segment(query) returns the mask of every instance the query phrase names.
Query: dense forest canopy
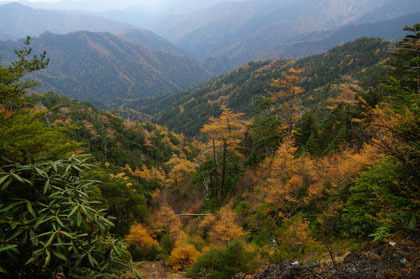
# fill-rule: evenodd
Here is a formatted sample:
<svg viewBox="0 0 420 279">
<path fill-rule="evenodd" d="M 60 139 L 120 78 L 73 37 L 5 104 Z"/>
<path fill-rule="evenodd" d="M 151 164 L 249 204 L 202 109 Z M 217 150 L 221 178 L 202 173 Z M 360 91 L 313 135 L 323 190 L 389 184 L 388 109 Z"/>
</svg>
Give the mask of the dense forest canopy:
<svg viewBox="0 0 420 279">
<path fill-rule="evenodd" d="M 261 266 L 285 260 L 294 260 L 311 262 L 330 261 L 334 269 L 317 270 L 315 274 L 337 278 L 337 270 L 344 271 L 343 255 L 350 250 L 357 250 L 367 243 L 402 243 L 408 247 L 399 268 L 378 264 L 376 270 L 397 276 L 415 276 L 419 271 L 418 263 L 420 219 L 420 112 L 419 108 L 420 80 L 419 54 L 420 24 L 405 28 L 408 34 L 401 42 L 391 44 L 380 39 L 363 38 L 335 48 L 325 54 L 297 60 L 287 59 L 253 62 L 197 88 L 164 97 L 155 103 L 133 105 L 147 112 L 158 111 L 154 119 L 170 128 L 147 122 L 125 119 L 113 112 L 97 109 L 93 105 L 50 92 L 27 95 L 39 83 L 25 77 L 46 67 L 50 62 L 45 53 L 33 56 L 27 39 L 22 50 L 16 51 L 17 58 L 7 66 L 0 66 L 0 274 L 7 278 L 142 278 L 136 262 L 161 260 L 174 271 L 186 271 L 191 278 L 231 278 L 240 273 L 255 274 Z M 201 133 L 202 141 L 194 140 L 171 129 L 190 135 Z"/>
</svg>

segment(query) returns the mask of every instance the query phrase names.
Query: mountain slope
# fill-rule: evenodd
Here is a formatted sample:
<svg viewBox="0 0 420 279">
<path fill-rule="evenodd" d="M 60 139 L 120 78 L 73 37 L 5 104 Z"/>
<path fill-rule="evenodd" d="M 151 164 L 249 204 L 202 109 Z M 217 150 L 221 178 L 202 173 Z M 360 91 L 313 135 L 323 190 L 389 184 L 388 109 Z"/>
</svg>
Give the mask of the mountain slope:
<svg viewBox="0 0 420 279">
<path fill-rule="evenodd" d="M 50 33 L 46 33 L 37 38 L 32 39 L 31 46 L 36 54 L 46 49 L 47 56 L 51 58 L 51 62 L 49 66 L 34 77 L 42 81 L 42 90 L 52 90 L 64 95 L 80 99 L 109 104 L 116 101 L 121 102 L 128 99 L 135 99 L 141 97 L 160 95 L 184 89 L 200 83 L 210 78 L 210 74 L 191 59 L 176 56 L 163 52 L 159 52 L 138 44 L 129 43 L 109 33 L 75 32 L 64 35 L 57 35 Z M 0 45 L 0 57 L 7 61 L 14 59 L 13 49 L 22 49 L 23 42 L 2 41 Z"/>
<path fill-rule="evenodd" d="M 168 40 L 161 37 L 150 31 L 144 30 L 131 29 L 117 33 L 118 36 L 124 40 L 134 43 L 144 45 L 154 50 L 167 52 L 173 54 L 180 56 L 184 56 L 188 57 L 191 56 L 189 52 L 174 45 Z"/>
<path fill-rule="evenodd" d="M 63 34 L 77 31 L 108 32 L 116 34 L 121 38 L 132 43 L 141 44 L 157 51 L 164 51 L 181 56 L 191 56 L 187 51 L 173 45 L 170 41 L 159 36 L 150 31 L 131 25 L 109 20 L 95 14 L 80 11 L 76 12 L 53 10 L 34 9 L 17 3 L 0 5 L 0 40 L 5 40 L 10 39 L 14 40 L 28 36 L 38 36 L 47 31 L 57 34 Z"/>
<path fill-rule="evenodd" d="M 210 81 L 196 88 L 182 92 L 172 94 L 158 98 L 133 103 L 128 106 L 153 116 L 152 120 L 157 123 L 164 124 L 170 129 L 183 133 L 189 136 L 196 136 L 200 129 L 210 116 L 218 116 L 220 112 L 220 105 L 225 104 L 237 112 L 245 112 L 249 117 L 255 106 L 257 101 L 274 89 L 270 85 L 273 78 L 280 78 L 283 71 L 292 65 L 287 59 L 253 62 L 243 66 L 232 72 Z M 338 94 L 337 85 L 350 82 L 357 85 L 358 89 L 367 88 L 375 84 L 377 75 L 384 70 L 382 62 L 387 56 L 387 50 L 389 43 L 380 39 L 362 38 L 335 48 L 322 55 L 314 56 L 298 60 L 294 67 L 305 67 L 304 81 L 301 85 L 306 92 L 302 100 L 305 108 L 323 107 L 327 99 Z"/>
<path fill-rule="evenodd" d="M 285 1 L 263 0 L 234 3 L 222 3 L 211 8 L 185 16 L 176 16 L 163 18 L 157 23 L 155 31 L 184 48 L 194 51 L 197 56 L 201 58 L 216 56 L 231 56 L 244 54 L 289 41 L 304 33 L 331 28 L 354 21 L 367 11 L 373 10 L 380 5 L 389 1 L 374 1 L 362 0 L 340 1 L 325 0 L 319 1 L 311 0 Z"/>
<path fill-rule="evenodd" d="M 285 1 L 265 0 L 254 0 L 237 3 L 222 3 L 213 7 L 187 15 L 163 17 L 156 21 L 151 30 L 169 39 L 177 45 L 190 51 L 199 59 L 205 60 L 210 69 L 219 73 L 232 69 L 257 57 L 266 57 L 270 50 L 281 46 L 300 42 L 313 32 L 320 32 L 330 30 L 335 30 L 349 24 L 367 23 L 363 18 L 371 18 L 371 22 L 391 19 L 420 11 L 420 7 L 417 0 L 328 0 L 289 0 Z M 398 6 L 401 2 L 402 8 L 396 9 L 394 13 L 389 13 L 390 7 Z M 313 39 L 318 40 L 325 38 L 321 36 Z"/>
<path fill-rule="evenodd" d="M 17 39 L 25 37 L 28 35 L 33 36 L 37 36 L 47 31 L 61 34 L 80 30 L 96 32 L 104 31 L 109 32 L 119 32 L 124 30 L 137 28 L 133 26 L 113 21 L 103 18 L 95 16 L 72 14 L 65 13 L 57 11 L 35 9 L 16 3 L 0 5 L 0 32 L 5 34 L 1 37 L 4 39 Z"/>
<path fill-rule="evenodd" d="M 403 38 L 405 34 L 401 28 L 407 25 L 411 26 L 418 22 L 420 16 L 420 12 L 408 15 L 394 19 L 371 23 L 357 24 L 355 25 L 351 24 L 334 30 L 310 33 L 303 37 L 301 42 L 294 43 L 281 46 L 260 53 L 253 59 L 264 59 L 280 57 L 291 57 L 298 58 L 322 53 L 340 44 L 354 40 L 361 37 L 378 37 L 390 41 L 395 41 Z"/>
</svg>

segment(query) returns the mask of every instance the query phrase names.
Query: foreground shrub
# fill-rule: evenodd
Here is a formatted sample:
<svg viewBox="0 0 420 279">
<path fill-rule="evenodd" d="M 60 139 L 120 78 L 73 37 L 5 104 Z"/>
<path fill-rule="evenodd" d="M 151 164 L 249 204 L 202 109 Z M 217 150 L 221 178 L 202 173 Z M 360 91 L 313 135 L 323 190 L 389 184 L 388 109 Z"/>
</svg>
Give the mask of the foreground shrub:
<svg viewBox="0 0 420 279">
<path fill-rule="evenodd" d="M 95 182 L 91 181 L 82 181 L 79 176 L 90 167 L 86 162 L 87 158 L 80 156 L 73 157 L 53 162 L 43 160 L 27 165 L 0 160 L 0 278 L 26 279 L 37 278 L 90 278 L 114 278 L 115 275 L 123 277 L 128 274 L 139 276 L 135 266 L 130 260 L 131 256 L 128 251 L 124 242 L 113 237 L 109 232 L 113 224 L 102 209 L 98 210 L 98 203 L 90 199 L 89 190 Z M 129 269 L 126 274 L 120 270 Z"/>
<path fill-rule="evenodd" d="M 140 224 L 133 224 L 130 228 L 130 233 L 126 236 L 127 241 L 130 245 L 130 250 L 135 260 L 154 260 L 159 250 L 159 243 L 154 239 L 150 235 L 146 228 L 145 228 Z"/>
<path fill-rule="evenodd" d="M 168 260 L 168 264 L 172 269 L 176 271 L 185 269 L 192 266 L 196 260 L 196 259 L 199 255 L 199 250 L 198 252 L 194 245 L 190 244 L 184 244 L 179 247 L 177 247 L 172 251 L 170 256 Z"/>
<path fill-rule="evenodd" d="M 242 272 L 246 273 L 255 271 L 259 265 L 256 259 L 256 253 L 254 252 L 247 251 L 242 243 L 238 241 L 232 243 L 226 248 L 216 247 L 211 249 L 200 257 L 198 258 L 196 262 L 189 271 L 189 275 L 194 279 L 204 278 L 217 279 L 230 279 L 236 274 Z"/>
</svg>

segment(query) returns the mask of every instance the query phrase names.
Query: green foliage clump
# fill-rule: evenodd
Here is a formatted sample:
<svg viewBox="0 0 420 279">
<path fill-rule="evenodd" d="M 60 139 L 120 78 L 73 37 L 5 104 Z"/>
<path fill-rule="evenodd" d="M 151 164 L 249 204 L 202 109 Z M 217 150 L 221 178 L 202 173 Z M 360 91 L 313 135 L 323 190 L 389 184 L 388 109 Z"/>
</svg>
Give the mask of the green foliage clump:
<svg viewBox="0 0 420 279">
<path fill-rule="evenodd" d="M 67 278 L 84 278 L 88 277 L 105 278 L 111 278 L 113 273 L 122 275 L 122 270 L 126 268 L 131 256 L 128 252 L 124 242 L 113 237 L 108 231 L 114 225 L 97 202 L 90 200 L 89 190 L 95 182 L 81 180 L 81 174 L 91 167 L 83 156 L 72 156 L 71 158 L 54 161 L 41 160 L 27 165 L 1 160 L 0 175 L 0 237 L 2 241 L 0 247 L 0 272 L 7 278 L 52 278 L 58 274 L 62 274 Z"/>
<path fill-rule="evenodd" d="M 394 231 L 399 231 L 406 230 L 413 226 L 409 219 L 401 223 L 392 221 L 397 217 L 401 218 L 408 217 L 403 213 L 409 208 L 414 208 L 416 205 L 414 201 L 411 201 L 400 192 L 400 188 L 401 184 L 408 183 L 410 179 L 409 174 L 405 168 L 392 157 L 387 157 L 381 161 L 381 163 L 366 170 L 360 173 L 359 177 L 355 180 L 354 184 L 350 189 L 350 196 L 346 204 L 344 216 L 344 225 L 351 234 L 366 237 L 374 232 L 380 227 L 390 225 L 394 223 L 390 228 Z"/>
<path fill-rule="evenodd" d="M 25 162 L 30 162 L 40 157 L 44 157 L 50 159 L 56 159 L 61 156 L 75 151 L 81 145 L 73 141 L 68 139 L 60 129 L 53 129 L 46 127 L 41 118 L 45 116 L 46 112 L 42 111 L 36 113 L 32 113 L 22 110 L 8 116 L 4 113 L 0 112 L 0 124 L 1 128 L 0 135 L 0 154 L 13 161 L 19 160 Z"/>
<path fill-rule="evenodd" d="M 215 279 L 228 279 L 233 278 L 235 274 L 242 272 L 253 272 L 258 268 L 259 264 L 256 260 L 256 253 L 248 251 L 241 242 L 237 241 L 232 243 L 226 248 L 217 247 L 213 248 L 198 258 L 195 264 L 189 269 L 189 275 L 194 279 L 204 278 Z"/>
<path fill-rule="evenodd" d="M 128 235 L 130 225 L 137 221 L 143 221 L 148 216 L 147 205 L 147 198 L 145 195 L 146 192 L 144 188 L 139 182 L 134 179 L 130 179 L 125 181 L 120 181 L 116 179 L 112 179 L 106 169 L 96 168 L 89 171 L 85 176 L 93 180 L 100 181 L 97 186 L 100 191 L 100 194 L 103 199 L 110 216 L 118 216 L 114 222 L 115 225 L 111 231 L 121 236 Z M 126 186 L 128 182 L 132 185 L 130 187 Z"/>
</svg>

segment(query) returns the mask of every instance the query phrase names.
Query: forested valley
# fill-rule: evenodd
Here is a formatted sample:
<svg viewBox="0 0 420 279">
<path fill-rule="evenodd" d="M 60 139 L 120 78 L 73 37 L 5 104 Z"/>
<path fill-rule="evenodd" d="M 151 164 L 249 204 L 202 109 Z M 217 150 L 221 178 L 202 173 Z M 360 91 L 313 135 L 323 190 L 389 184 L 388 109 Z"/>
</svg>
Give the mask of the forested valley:
<svg viewBox="0 0 420 279">
<path fill-rule="evenodd" d="M 323 54 L 300 59 L 278 59 L 252 62 L 192 89 L 141 102 L 134 101 L 108 111 L 97 108 L 89 102 L 76 100 L 51 92 L 37 92 L 38 82 L 26 77 L 49 66 L 48 53 L 32 53 L 29 37 L 17 51 L 15 61 L 0 67 L 0 278 L 156 278 L 146 266 L 151 262 L 165 266 L 171 273 L 191 278 L 420 278 L 420 24 L 405 28 L 406 37 L 397 43 L 374 38 L 363 38 L 339 46 Z M 140 121 L 145 115 L 151 116 L 151 122 Z"/>
</svg>

